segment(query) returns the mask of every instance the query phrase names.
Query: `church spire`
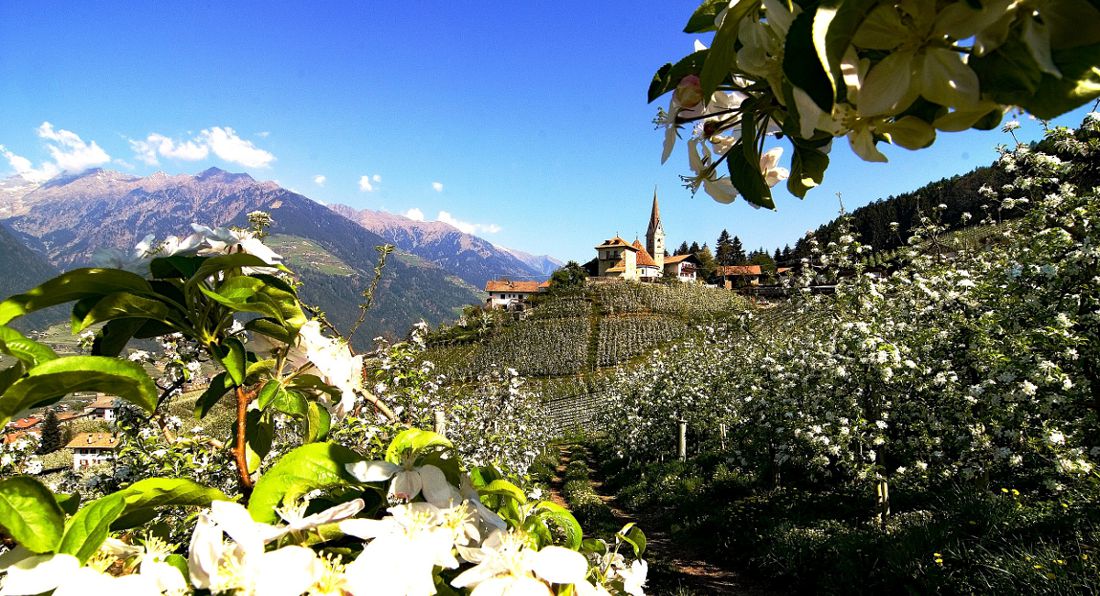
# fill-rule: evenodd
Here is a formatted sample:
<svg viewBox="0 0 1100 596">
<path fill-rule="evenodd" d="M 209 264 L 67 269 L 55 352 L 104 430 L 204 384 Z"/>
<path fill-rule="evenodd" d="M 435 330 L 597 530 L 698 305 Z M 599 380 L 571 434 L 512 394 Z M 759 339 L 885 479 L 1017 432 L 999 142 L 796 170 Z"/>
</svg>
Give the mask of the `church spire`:
<svg viewBox="0 0 1100 596">
<path fill-rule="evenodd" d="M 663 270 L 665 247 L 665 235 L 660 217 L 657 195 L 657 190 L 655 185 L 653 197 L 651 216 L 646 236 L 647 238 L 646 249 L 653 258 L 656 263 L 659 270 Z"/>
<path fill-rule="evenodd" d="M 649 233 L 658 228 L 662 228 L 660 218 L 657 194 L 657 188 L 655 185 L 653 197 L 651 216 L 648 229 Z"/>
</svg>

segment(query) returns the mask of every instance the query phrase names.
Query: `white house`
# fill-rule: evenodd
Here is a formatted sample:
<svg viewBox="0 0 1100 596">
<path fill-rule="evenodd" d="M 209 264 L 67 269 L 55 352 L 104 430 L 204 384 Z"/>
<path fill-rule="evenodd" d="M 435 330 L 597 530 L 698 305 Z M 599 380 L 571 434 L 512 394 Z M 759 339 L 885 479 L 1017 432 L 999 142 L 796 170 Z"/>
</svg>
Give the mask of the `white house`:
<svg viewBox="0 0 1100 596">
<path fill-rule="evenodd" d="M 78 471 L 82 468 L 97 464 L 111 461 L 118 444 L 118 438 L 111 433 L 98 432 L 94 433 L 79 433 L 65 446 L 73 451 L 73 471 Z"/>
<path fill-rule="evenodd" d="M 516 309 L 522 306 L 530 297 L 540 291 L 540 282 L 533 281 L 489 280 L 486 284 L 485 291 L 490 294 L 486 304 L 492 308 Z"/>
<path fill-rule="evenodd" d="M 117 411 L 115 402 L 116 398 L 102 394 L 97 394 L 95 401 L 84 407 L 84 414 L 90 418 L 98 418 L 111 423 L 115 420 Z"/>
</svg>

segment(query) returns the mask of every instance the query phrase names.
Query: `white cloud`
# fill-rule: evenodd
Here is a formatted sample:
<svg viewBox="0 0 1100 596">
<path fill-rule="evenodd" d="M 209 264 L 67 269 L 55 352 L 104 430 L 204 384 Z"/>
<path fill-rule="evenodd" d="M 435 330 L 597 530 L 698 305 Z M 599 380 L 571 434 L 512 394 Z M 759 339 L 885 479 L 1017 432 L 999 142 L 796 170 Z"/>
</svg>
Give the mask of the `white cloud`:
<svg viewBox="0 0 1100 596">
<path fill-rule="evenodd" d="M 151 133 L 143 140 L 130 140 L 130 144 L 135 153 L 136 159 L 148 165 L 155 165 L 159 163 L 158 156 L 181 161 L 198 161 L 207 158 L 211 152 L 224 161 L 248 167 L 265 168 L 275 159 L 274 155 L 257 147 L 251 142 L 240 138 L 231 127 L 213 127 L 201 131 L 199 135 L 190 140 L 176 140 L 157 133 Z"/>
<path fill-rule="evenodd" d="M 39 168 L 34 168 L 32 163 L 29 159 L 15 154 L 2 145 L 0 145 L 0 156 L 4 157 L 15 172 L 30 181 L 38 183 L 46 181 L 60 173 L 59 169 L 53 162 L 43 162 Z"/>
<path fill-rule="evenodd" d="M 223 160 L 248 167 L 267 168 L 275 159 L 274 155 L 267 151 L 258 148 L 250 142 L 240 138 L 232 128 L 226 127 L 214 127 L 201 131 L 199 138 L 203 139 L 213 153 Z"/>
<path fill-rule="evenodd" d="M 360 177 L 359 184 L 360 191 L 365 192 L 372 192 L 376 189 L 374 185 L 380 183 L 382 179 L 379 174 L 369 175 L 364 175 Z"/>
<path fill-rule="evenodd" d="M 425 221 L 425 217 L 423 212 L 418 208 L 411 208 L 402 215 L 407 218 L 412 220 L 421 222 Z"/>
<path fill-rule="evenodd" d="M 432 182 L 431 187 L 437 192 L 442 192 L 443 190 L 443 185 L 442 183 L 437 181 L 438 182 Z"/>
<path fill-rule="evenodd" d="M 314 183 L 318 186 L 323 187 L 327 179 L 325 175 L 317 175 L 313 177 Z"/>
<path fill-rule="evenodd" d="M 267 139 L 266 138 L 271 134 L 269 131 L 263 131 L 256 133 L 256 136 Z"/>
<path fill-rule="evenodd" d="M 484 224 L 465 222 L 454 218 L 449 212 L 440 210 L 436 220 L 449 224 L 465 233 L 470 234 L 486 233 L 493 234 L 500 232 L 502 229 L 498 224 Z"/>
<path fill-rule="evenodd" d="M 62 171 L 73 172 L 78 172 L 110 162 L 110 156 L 93 141 L 89 144 L 84 142 L 78 135 L 70 131 L 62 129 L 55 130 L 50 122 L 43 122 L 37 130 L 38 136 L 47 141 L 46 146 L 57 167 Z"/>
<path fill-rule="evenodd" d="M 204 159 L 209 156 L 210 148 L 205 142 L 198 138 L 188 141 L 177 141 L 157 133 L 150 133 L 144 141 L 130 140 L 130 144 L 135 153 L 137 159 L 148 165 L 155 165 L 159 164 L 157 155 L 183 161 L 196 161 Z"/>
</svg>

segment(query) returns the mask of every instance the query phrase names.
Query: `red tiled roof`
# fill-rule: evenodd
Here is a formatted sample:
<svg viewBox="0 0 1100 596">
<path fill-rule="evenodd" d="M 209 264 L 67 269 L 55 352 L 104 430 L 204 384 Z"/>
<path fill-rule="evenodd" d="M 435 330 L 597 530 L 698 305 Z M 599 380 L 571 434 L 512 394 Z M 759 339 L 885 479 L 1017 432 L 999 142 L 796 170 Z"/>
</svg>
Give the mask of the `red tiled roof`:
<svg viewBox="0 0 1100 596">
<path fill-rule="evenodd" d="M 104 409 L 113 409 L 116 397 L 99 394 L 93 402 L 85 406 L 85 408 Z"/>
<path fill-rule="evenodd" d="M 761 267 L 758 265 L 733 265 L 731 266 L 719 266 L 716 271 L 717 274 L 723 276 L 758 276 L 762 274 Z"/>
<path fill-rule="evenodd" d="M 65 446 L 68 448 L 89 448 L 114 449 L 118 443 L 118 438 L 110 433 L 101 432 L 95 433 L 79 433 Z"/>
<path fill-rule="evenodd" d="M 36 416 L 30 416 L 11 422 L 10 425 L 14 430 L 22 430 L 30 428 L 39 424 L 43 420 Z"/>
<path fill-rule="evenodd" d="M 788 267 L 778 267 L 776 272 L 778 273 L 776 274 L 782 274 L 791 271 L 792 268 Z"/>
<path fill-rule="evenodd" d="M 665 257 L 664 261 L 666 265 L 673 263 L 677 263 L 694 256 L 690 254 L 685 254 L 683 255 L 677 255 Z"/>
<path fill-rule="evenodd" d="M 538 286 L 539 290 L 546 289 L 550 287 L 550 281 L 548 280 L 538 284 Z"/>
<path fill-rule="evenodd" d="M 538 292 L 539 288 L 539 282 L 535 281 L 490 280 L 486 283 L 485 292 L 492 292 L 534 293 Z"/>
<path fill-rule="evenodd" d="M 640 267 L 645 266 L 656 267 L 656 263 L 639 240 L 635 240 L 631 246 L 637 250 L 636 261 L 636 265 Z"/>
</svg>

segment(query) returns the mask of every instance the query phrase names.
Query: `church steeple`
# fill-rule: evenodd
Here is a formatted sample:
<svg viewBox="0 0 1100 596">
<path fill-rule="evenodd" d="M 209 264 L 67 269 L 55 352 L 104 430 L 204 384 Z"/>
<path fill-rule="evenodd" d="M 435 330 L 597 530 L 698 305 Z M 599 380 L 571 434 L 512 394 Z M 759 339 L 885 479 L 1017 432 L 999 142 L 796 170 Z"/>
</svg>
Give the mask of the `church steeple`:
<svg viewBox="0 0 1100 596">
<path fill-rule="evenodd" d="M 646 236 L 647 237 L 646 248 L 656 263 L 659 270 L 663 270 L 665 250 L 665 235 L 661 221 L 659 211 L 656 186 L 655 186 L 652 205 L 651 215 Z"/>
</svg>

